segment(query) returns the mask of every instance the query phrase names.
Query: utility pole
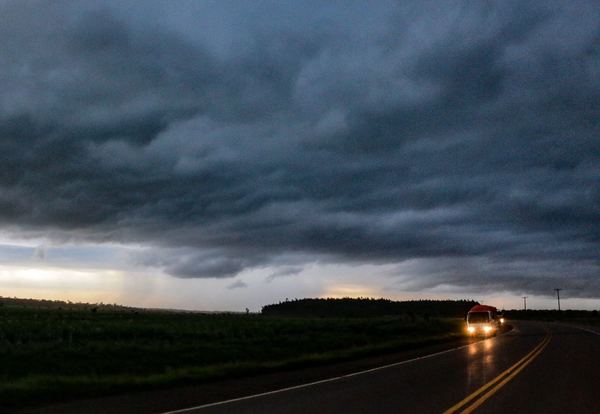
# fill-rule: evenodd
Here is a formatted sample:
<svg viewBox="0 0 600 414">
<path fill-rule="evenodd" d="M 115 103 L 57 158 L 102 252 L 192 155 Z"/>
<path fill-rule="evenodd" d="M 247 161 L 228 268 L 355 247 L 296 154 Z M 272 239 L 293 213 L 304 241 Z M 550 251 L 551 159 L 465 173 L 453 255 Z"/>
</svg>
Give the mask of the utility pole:
<svg viewBox="0 0 600 414">
<path fill-rule="evenodd" d="M 523 297 L 524 305 L 524 309 L 526 312 L 527 308 L 527 298 L 529 297 L 525 296 Z"/>
<path fill-rule="evenodd" d="M 559 312 L 561 310 L 560 303 L 560 291 L 564 289 L 561 288 L 555 288 L 554 290 L 556 291 L 557 297 L 558 308 Z"/>
</svg>

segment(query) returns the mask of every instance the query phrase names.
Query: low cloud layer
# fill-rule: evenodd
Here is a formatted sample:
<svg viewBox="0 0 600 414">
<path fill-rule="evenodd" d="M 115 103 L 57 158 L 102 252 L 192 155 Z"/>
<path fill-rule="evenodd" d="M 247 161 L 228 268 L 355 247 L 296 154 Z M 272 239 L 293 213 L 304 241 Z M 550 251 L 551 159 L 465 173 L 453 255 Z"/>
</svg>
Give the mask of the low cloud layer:
<svg viewBox="0 0 600 414">
<path fill-rule="evenodd" d="M 249 268 L 282 267 L 281 275 L 301 272 L 303 262 L 398 263 L 399 275 L 412 275 L 406 288 L 417 289 L 446 285 L 469 291 L 503 290 L 545 293 L 555 285 L 572 288 L 575 296 L 600 297 L 600 138 L 600 9 L 595 2 L 484 3 L 394 2 L 348 6 L 297 3 L 147 2 L 144 7 L 123 1 L 97 6 L 87 2 L 9 2 L 0 2 L 0 35 L 3 40 L 0 85 L 0 228 L 17 235 L 43 235 L 56 240 L 123 243 L 145 247 L 133 260 L 141 266 L 157 267 L 176 277 L 230 278 Z M 405 263 L 419 263 L 407 273 Z"/>
</svg>

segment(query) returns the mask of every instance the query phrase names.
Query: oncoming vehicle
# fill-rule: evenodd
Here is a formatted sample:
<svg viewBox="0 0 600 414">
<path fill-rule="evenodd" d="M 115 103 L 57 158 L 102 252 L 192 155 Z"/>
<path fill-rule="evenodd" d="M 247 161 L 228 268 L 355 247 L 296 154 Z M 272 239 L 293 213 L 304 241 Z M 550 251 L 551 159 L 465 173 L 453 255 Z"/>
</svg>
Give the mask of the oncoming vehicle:
<svg viewBox="0 0 600 414">
<path fill-rule="evenodd" d="M 500 315 L 495 307 L 486 305 L 477 305 L 472 307 L 467 314 L 466 321 L 466 330 L 469 335 L 481 335 L 486 336 L 495 334 L 504 322 L 504 318 Z"/>
</svg>

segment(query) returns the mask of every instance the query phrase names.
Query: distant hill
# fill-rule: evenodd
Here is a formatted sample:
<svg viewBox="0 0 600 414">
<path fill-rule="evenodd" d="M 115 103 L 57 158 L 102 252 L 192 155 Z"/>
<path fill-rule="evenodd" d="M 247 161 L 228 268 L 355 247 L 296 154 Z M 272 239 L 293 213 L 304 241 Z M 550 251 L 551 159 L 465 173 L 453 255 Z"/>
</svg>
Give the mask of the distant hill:
<svg viewBox="0 0 600 414">
<path fill-rule="evenodd" d="M 0 307 L 36 309 L 56 309 L 89 310 L 134 310 L 135 308 L 113 304 L 95 303 L 95 304 L 79 302 L 64 301 L 56 300 L 36 299 L 9 297 L 0 297 Z"/>
<path fill-rule="evenodd" d="M 393 301 L 388 299 L 362 298 L 327 298 L 307 299 L 297 299 L 264 306 L 262 310 L 262 315 L 281 316 L 318 317 L 364 317 L 407 314 L 411 315 L 461 317 L 465 315 L 471 307 L 479 303 L 472 300 L 429 300 Z"/>
<path fill-rule="evenodd" d="M 175 313 L 182 314 L 186 313 L 209 314 L 238 314 L 243 312 L 227 311 L 207 311 L 167 308 L 145 308 L 113 304 L 97 303 L 75 302 L 59 300 L 39 299 L 8 297 L 4 297 L 0 296 L 0 311 L 2 308 L 21 309 L 48 310 L 71 310 L 97 312 L 101 311 L 112 312 L 133 312 L 138 313 L 143 312 L 148 313 L 152 312 L 157 313 Z"/>
</svg>

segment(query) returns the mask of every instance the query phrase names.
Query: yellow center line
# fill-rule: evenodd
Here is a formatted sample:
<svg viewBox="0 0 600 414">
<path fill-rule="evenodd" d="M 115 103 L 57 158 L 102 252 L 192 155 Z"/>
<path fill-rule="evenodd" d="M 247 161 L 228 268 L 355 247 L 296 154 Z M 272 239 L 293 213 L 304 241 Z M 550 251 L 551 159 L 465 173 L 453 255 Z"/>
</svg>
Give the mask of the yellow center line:
<svg viewBox="0 0 600 414">
<path fill-rule="evenodd" d="M 463 412 L 466 414 L 471 412 L 480 405 L 521 371 L 526 366 L 538 356 L 550 340 L 550 336 L 548 334 L 536 347 L 514 364 L 496 377 L 456 404 L 448 409 L 442 414 L 451 414 L 455 413 L 466 406 L 471 401 L 481 396 L 474 404 Z M 490 387 L 495 387 L 486 393 L 485 393 Z"/>
<path fill-rule="evenodd" d="M 512 379 L 538 356 L 550 342 L 549 336 L 542 347 L 537 350 L 535 354 L 534 354 L 525 362 L 507 377 L 473 403 L 473 404 L 462 412 L 462 414 L 467 414 L 471 413 L 493 395 L 501 388 Z"/>
</svg>

